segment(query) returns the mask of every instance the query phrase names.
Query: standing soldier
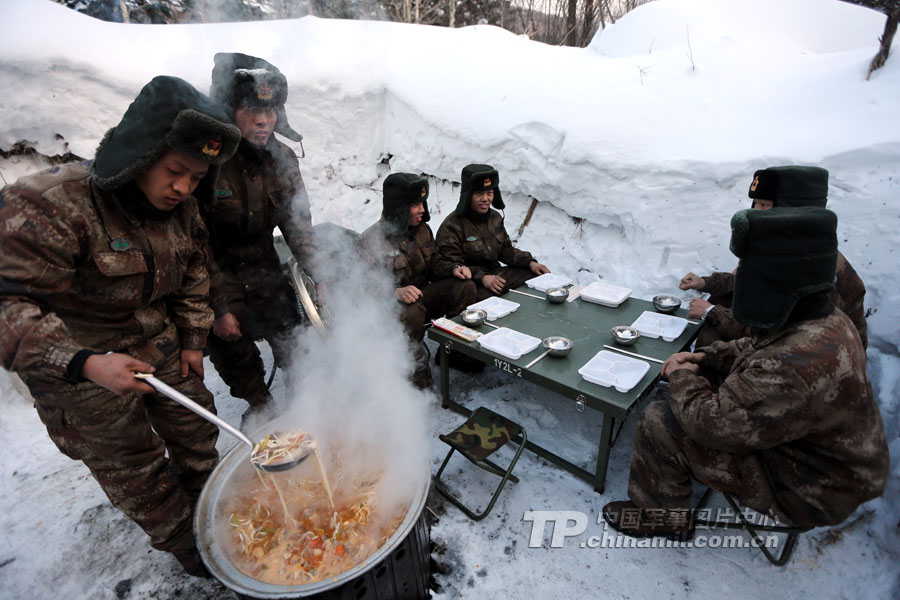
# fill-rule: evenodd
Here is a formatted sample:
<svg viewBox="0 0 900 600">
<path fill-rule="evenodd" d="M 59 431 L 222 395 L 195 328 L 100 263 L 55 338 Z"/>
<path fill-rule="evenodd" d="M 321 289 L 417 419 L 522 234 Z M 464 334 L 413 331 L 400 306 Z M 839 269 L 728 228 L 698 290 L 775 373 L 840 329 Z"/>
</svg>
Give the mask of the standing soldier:
<svg viewBox="0 0 900 600">
<path fill-rule="evenodd" d="M 439 267 L 434 236 L 427 222 L 430 218 L 427 205 L 429 186 L 426 178 L 406 173 L 396 173 L 388 176 L 383 182 L 383 210 L 381 219 L 362 233 L 357 243 L 360 253 L 365 259 L 376 262 L 392 271 L 395 284 L 394 296 L 402 305 L 400 320 L 410 338 L 416 346 L 415 353 L 416 367 L 410 381 L 420 389 L 431 385 L 431 374 L 423 344 L 426 322 L 443 315 L 454 316 L 476 300 L 475 282 L 451 278 L 451 269 Z"/>
<path fill-rule="evenodd" d="M 753 201 L 752 209 L 765 210 L 775 207 L 826 207 L 828 191 L 828 171 L 818 167 L 785 166 L 756 170 L 748 194 Z M 717 340 L 728 341 L 749 335 L 749 329 L 740 324 L 734 317 L 730 308 L 735 279 L 733 273 L 717 272 L 705 277 L 689 273 L 682 280 L 680 286 L 682 290 L 693 289 L 710 294 L 709 300 L 695 299 L 691 301 L 688 318 L 699 318 L 705 315 L 705 323 L 698 336 L 697 346 L 707 345 Z M 865 286 L 846 258 L 838 251 L 834 287 L 831 293 L 831 299 L 834 305 L 848 315 L 855 326 L 865 349 L 868 341 L 864 306 Z"/>
<path fill-rule="evenodd" d="M 691 535 L 690 512 L 693 479 L 737 498 L 742 505 L 777 518 L 784 523 L 805 528 L 840 524 L 861 504 L 883 494 L 890 461 L 882 420 L 867 374 L 864 348 L 851 320 L 830 301 L 837 252 L 836 216 L 825 208 L 777 208 L 767 211 L 741 210 L 732 220 L 731 250 L 741 259 L 735 277 L 733 314 L 740 323 L 752 328 L 753 336 L 672 355 L 663 365 L 661 374 L 669 379 L 671 397 L 649 404 L 638 421 L 628 487 L 629 500 L 612 502 L 603 508 L 604 518 L 616 529 L 632 537 Z M 722 374 L 725 381 L 716 388 L 702 373 L 701 368 Z"/>
<path fill-rule="evenodd" d="M 202 349 L 214 317 L 208 305 L 207 236 L 194 196 L 212 195 L 217 167 L 234 153 L 241 135 L 209 100 L 180 78 L 156 77 L 142 89 L 117 126 L 107 132 L 92 163 L 70 164 L 25 177 L 0 191 L 0 357 L 3 367 L 19 374 L 34 397 L 36 410 L 57 448 L 70 457 L 85 463 L 112 503 L 150 535 L 152 547 L 173 553 L 190 575 L 207 575 L 194 545 L 192 512 L 203 485 L 217 462 L 217 427 L 133 377 L 136 372 L 149 372 L 211 411 L 215 410 L 212 396 L 203 384 Z"/>
<path fill-rule="evenodd" d="M 514 248 L 504 226 L 503 216 L 491 207 L 501 209 L 505 207 L 499 189 L 499 174 L 492 166 L 480 164 L 470 164 L 462 169 L 460 201 L 455 211 L 445 218 L 437 233 L 437 243 L 440 254 L 440 268 L 451 272 L 454 277 L 475 280 L 478 300 L 482 300 L 494 295 L 500 295 L 521 285 L 530 278 L 550 272 L 546 266 L 537 262 L 530 253 Z"/>
<path fill-rule="evenodd" d="M 234 396 L 246 400 L 252 409 L 264 406 L 271 398 L 265 383 L 265 370 L 253 334 L 261 336 L 270 343 L 277 366 L 287 367 L 290 355 L 290 332 L 300 322 L 294 293 L 282 269 L 274 245 L 273 230 L 277 226 L 299 264 L 309 273 L 314 251 L 309 201 L 299 169 L 299 160 L 290 148 L 275 138 L 273 131 L 295 142 L 303 138 L 289 126 L 284 107 L 288 91 L 286 79 L 278 69 L 263 59 L 236 53 L 215 54 L 210 95 L 241 131 L 242 137 L 237 153 L 222 167 L 213 201 L 200 207 L 209 229 L 212 252 L 210 301 L 216 317 L 208 345 L 211 360 Z"/>
</svg>

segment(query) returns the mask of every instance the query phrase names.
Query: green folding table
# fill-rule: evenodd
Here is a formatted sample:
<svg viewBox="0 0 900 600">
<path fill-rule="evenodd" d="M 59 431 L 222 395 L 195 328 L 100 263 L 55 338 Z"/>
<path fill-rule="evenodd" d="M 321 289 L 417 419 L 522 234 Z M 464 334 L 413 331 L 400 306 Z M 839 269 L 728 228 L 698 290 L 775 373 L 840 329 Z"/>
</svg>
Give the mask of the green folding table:
<svg viewBox="0 0 900 600">
<path fill-rule="evenodd" d="M 631 297 L 613 309 L 581 298 L 560 304 L 552 304 L 545 300 L 543 293 L 524 286 L 502 297 L 520 305 L 514 312 L 490 323 L 542 339 L 551 335 L 562 335 L 574 341 L 574 348 L 566 358 L 544 358 L 529 368 L 525 367 L 544 351 L 542 345 L 514 361 L 482 347 L 475 341 L 469 342 L 436 327 L 429 327 L 428 337 L 440 345 L 439 351 L 448 352 L 454 350 L 515 376 L 528 380 L 575 402 L 578 406 L 600 411 L 603 418 L 595 472 L 591 472 L 531 441 L 526 441 L 526 448 L 591 484 L 597 492 L 603 492 L 610 451 L 615 441 L 613 434 L 616 420 L 624 420 L 641 399 L 651 390 L 659 378 L 661 363 L 648 361 L 650 368 L 641 380 L 625 393 L 587 381 L 577 371 L 607 345 L 661 360 L 688 347 L 699 329 L 699 323 L 690 321 L 680 336 L 670 342 L 643 336 L 632 346 L 617 346 L 608 332 L 615 325 L 630 325 L 645 311 L 655 311 L 651 302 Z M 448 360 L 442 360 L 440 377 L 442 405 L 468 417 L 472 410 L 450 399 Z M 493 329 L 487 324 L 481 326 L 480 333 L 488 333 Z M 686 317 L 687 311 L 682 307 L 673 316 Z M 462 324 L 457 316 L 453 321 Z"/>
</svg>

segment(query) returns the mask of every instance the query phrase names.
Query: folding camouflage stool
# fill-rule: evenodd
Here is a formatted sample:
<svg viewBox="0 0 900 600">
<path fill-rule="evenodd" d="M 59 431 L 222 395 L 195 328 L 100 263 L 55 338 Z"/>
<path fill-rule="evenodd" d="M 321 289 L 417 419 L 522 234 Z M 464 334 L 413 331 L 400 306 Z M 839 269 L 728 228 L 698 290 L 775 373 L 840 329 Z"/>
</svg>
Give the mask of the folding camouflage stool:
<svg viewBox="0 0 900 600">
<path fill-rule="evenodd" d="M 501 491 L 508 479 L 517 483 L 518 479 L 511 473 L 525 446 L 527 435 L 521 426 L 502 416 L 484 407 L 480 407 L 470 416 L 468 420 L 451 433 L 438 437 L 452 448 L 449 452 L 434 477 L 435 488 L 475 521 L 481 520 L 491 511 Z M 477 514 L 468 508 L 449 491 L 439 479 L 454 452 L 458 451 L 473 464 L 502 478 L 485 510 Z M 520 445 L 508 466 L 505 470 L 487 458 L 513 439 Z M 521 440 L 515 440 L 521 433 Z"/>
<path fill-rule="evenodd" d="M 697 513 L 704 509 L 708 500 L 712 493 L 718 491 L 708 487 L 704 492 L 694 510 L 694 525 L 701 527 L 747 530 L 751 535 L 754 541 L 754 545 L 761 550 L 770 563 L 776 566 L 784 566 L 790 559 L 800 534 L 809 531 L 812 527 L 793 526 L 785 524 L 777 524 L 769 525 L 764 523 L 758 524 L 752 523 L 739 505 L 730 494 L 720 492 L 738 518 L 737 522 L 725 521 L 718 519 L 711 520 L 696 518 Z M 766 546 L 766 541 L 759 536 L 760 531 L 764 532 L 786 534 L 784 544 L 778 557 L 774 556 Z"/>
</svg>

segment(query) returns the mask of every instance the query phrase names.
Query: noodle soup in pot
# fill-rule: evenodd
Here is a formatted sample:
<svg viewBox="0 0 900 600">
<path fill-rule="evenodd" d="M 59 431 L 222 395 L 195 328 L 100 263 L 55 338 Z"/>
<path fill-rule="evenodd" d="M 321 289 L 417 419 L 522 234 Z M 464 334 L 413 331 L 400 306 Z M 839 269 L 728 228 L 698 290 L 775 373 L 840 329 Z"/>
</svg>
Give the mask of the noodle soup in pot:
<svg viewBox="0 0 900 600">
<path fill-rule="evenodd" d="M 412 548 L 422 546 L 419 531 L 425 527 L 422 515 L 429 482 L 427 468 L 411 477 L 397 478 L 398 470 L 380 447 L 369 447 L 350 438 L 324 443 L 298 466 L 286 471 L 271 473 L 254 468 L 245 445 L 232 448 L 214 470 L 200 496 L 195 517 L 195 531 L 201 556 L 213 576 L 233 591 L 254 598 L 295 598 L 313 595 L 371 575 L 373 565 L 381 563 L 398 546 Z"/>
</svg>

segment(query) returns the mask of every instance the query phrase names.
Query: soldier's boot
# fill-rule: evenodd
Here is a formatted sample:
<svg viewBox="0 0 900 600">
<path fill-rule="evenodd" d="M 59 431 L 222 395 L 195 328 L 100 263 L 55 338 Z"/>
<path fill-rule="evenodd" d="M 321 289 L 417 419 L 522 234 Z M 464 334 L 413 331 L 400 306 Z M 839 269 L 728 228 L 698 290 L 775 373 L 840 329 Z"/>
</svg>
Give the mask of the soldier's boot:
<svg viewBox="0 0 900 600">
<path fill-rule="evenodd" d="M 185 572 L 192 576 L 202 578 L 211 578 L 211 575 L 204 564 L 195 546 L 187 551 L 173 554 L 181 565 Z"/>
<path fill-rule="evenodd" d="M 257 396 L 253 397 L 247 399 L 249 406 L 242 415 L 241 422 L 241 429 L 245 431 L 256 423 L 265 412 L 267 408 L 273 405 L 273 399 L 270 393 L 267 391 Z"/>
<path fill-rule="evenodd" d="M 413 373 L 409 379 L 417 389 L 421 389 L 419 390 L 425 389 L 431 386 L 433 382 L 431 371 L 429 366 L 426 364 L 418 367 Z"/>
<path fill-rule="evenodd" d="M 683 542 L 689 541 L 694 535 L 693 515 L 691 509 L 669 509 L 665 508 L 655 509 L 642 509 L 629 500 L 611 502 L 605 505 L 602 512 L 605 521 L 615 530 L 625 535 L 636 538 L 662 537 Z"/>
<path fill-rule="evenodd" d="M 424 389 L 428 387 L 433 383 L 430 367 L 428 363 L 428 352 L 423 342 L 419 343 L 414 350 L 414 356 L 415 368 L 409 380 L 419 389 Z"/>
</svg>

